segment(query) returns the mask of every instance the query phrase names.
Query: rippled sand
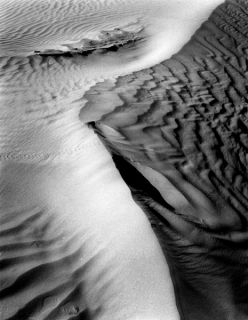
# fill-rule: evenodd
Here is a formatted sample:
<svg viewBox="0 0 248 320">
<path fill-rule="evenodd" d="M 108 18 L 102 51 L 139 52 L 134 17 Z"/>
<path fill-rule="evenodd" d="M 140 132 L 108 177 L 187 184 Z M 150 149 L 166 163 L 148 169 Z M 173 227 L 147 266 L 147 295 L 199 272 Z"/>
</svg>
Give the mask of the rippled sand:
<svg viewBox="0 0 248 320">
<path fill-rule="evenodd" d="M 80 120 L 79 114 L 85 103 L 84 92 L 97 82 L 149 66 L 170 55 L 179 48 L 201 21 L 196 19 L 198 7 L 191 17 L 191 6 L 185 6 L 183 16 L 188 23 L 188 30 L 178 29 L 177 37 L 171 37 L 171 30 L 178 24 L 176 18 L 181 3 L 153 0 L 152 8 L 148 0 L 83 1 L 73 0 L 50 1 L 24 0 L 1 1 L 0 39 L 1 43 L 0 98 L 0 162 L 0 210 L 1 232 L 0 278 L 1 320 L 54 319 L 138 319 L 178 319 L 173 290 L 166 261 L 148 222 L 141 209 L 133 202 L 129 190 L 122 180 L 109 155 L 95 134 L 83 122 L 89 121 L 93 115 L 89 113 L 87 118 Z M 145 42 L 129 50 L 125 49 L 103 55 L 96 53 L 85 57 L 78 55 L 71 57 L 60 56 L 50 57 L 34 55 L 34 51 L 41 51 L 50 49 L 67 50 L 68 46 L 78 44 L 84 39 L 99 39 L 99 32 L 117 28 L 138 33 L 145 26 Z M 169 46 L 160 42 L 167 36 Z M 214 1 L 210 1 L 209 11 Z"/>
<path fill-rule="evenodd" d="M 168 277 L 168 269 L 157 242 L 141 209 L 133 202 L 129 190 L 121 179 L 108 153 L 93 132 L 80 122 L 78 115 L 84 103 L 83 93 L 94 83 L 120 70 L 123 61 L 114 55 L 103 58 L 97 55 L 87 58 L 78 56 L 71 58 L 30 56 L 34 50 L 55 49 L 62 44 L 80 40 L 82 36 L 94 38 L 102 28 L 107 29 L 123 25 L 127 28 L 140 28 L 137 18 L 131 10 L 141 11 L 142 3 L 130 7 L 129 3 L 72 2 L 68 5 L 55 2 L 51 7 L 40 1 L 12 2 L 3 4 L 7 9 L 1 13 L 4 29 L 2 35 L 1 82 L 1 107 L 0 111 L 1 131 L 1 277 L 1 319 L 67 319 L 76 317 L 86 319 L 91 316 L 97 319 L 162 319 L 165 313 L 174 315 L 175 309 L 172 285 Z M 108 17 L 116 9 L 115 20 Z M 109 68 L 110 60 L 115 64 L 115 68 Z M 126 56 L 127 62 L 132 59 L 132 54 Z"/>
</svg>

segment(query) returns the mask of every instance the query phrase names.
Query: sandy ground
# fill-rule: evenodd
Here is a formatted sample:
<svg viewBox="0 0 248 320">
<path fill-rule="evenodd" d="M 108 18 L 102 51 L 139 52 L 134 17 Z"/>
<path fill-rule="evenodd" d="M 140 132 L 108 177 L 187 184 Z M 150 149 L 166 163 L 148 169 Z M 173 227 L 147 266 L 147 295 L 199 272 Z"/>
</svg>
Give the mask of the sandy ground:
<svg viewBox="0 0 248 320">
<path fill-rule="evenodd" d="M 1 261 L 3 265 L 0 290 L 2 319 L 26 319 L 26 315 L 33 319 L 69 319 L 72 314 L 81 314 L 87 307 L 97 319 L 112 319 L 173 320 L 178 318 L 172 285 L 167 265 L 157 241 L 142 211 L 133 201 L 129 191 L 116 169 L 110 156 L 93 132 L 80 121 L 78 116 L 85 103 L 84 92 L 97 82 L 149 66 L 169 56 L 185 42 L 208 14 L 216 1 L 210 1 L 203 15 L 199 16 L 201 2 L 197 0 L 193 16 L 189 3 L 182 8 L 182 1 L 171 2 L 154 0 L 151 8 L 150 1 L 36 1 L 32 0 L 18 1 L 11 0 L 7 2 L 1 1 L 1 49 L 0 108 L 1 184 L 0 194 L 1 246 Z M 134 31 L 146 25 L 147 38 L 145 45 L 128 52 L 110 53 L 104 56 L 94 55 L 87 57 L 48 57 L 32 56 L 34 50 L 58 48 L 62 45 L 77 42 L 86 37 L 96 39 L 100 31 L 118 27 Z M 177 15 L 180 10 L 184 10 L 179 25 Z M 161 41 L 167 38 L 167 43 L 161 47 Z M 182 21 L 187 22 L 187 29 Z"/>
</svg>

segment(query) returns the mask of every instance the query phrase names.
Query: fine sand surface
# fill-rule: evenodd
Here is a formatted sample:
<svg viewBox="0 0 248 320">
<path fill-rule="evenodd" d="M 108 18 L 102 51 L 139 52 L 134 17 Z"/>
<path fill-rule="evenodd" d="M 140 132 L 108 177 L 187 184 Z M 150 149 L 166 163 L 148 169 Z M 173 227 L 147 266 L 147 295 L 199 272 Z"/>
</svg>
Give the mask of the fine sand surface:
<svg viewBox="0 0 248 320">
<path fill-rule="evenodd" d="M 93 131 L 83 124 L 96 116 L 89 113 L 82 121 L 78 116 L 85 103 L 84 92 L 99 81 L 138 70 L 158 62 L 180 49 L 182 43 L 187 41 L 192 33 L 207 16 L 217 1 L 210 1 L 204 12 L 199 16 L 201 1 L 196 1 L 194 15 L 189 5 L 181 7 L 183 1 L 173 1 L 154 0 L 151 7 L 151 1 L 131 0 L 82 1 L 76 0 L 44 1 L 34 0 L 2 0 L 0 12 L 0 104 L 0 224 L 0 320 L 87 319 L 99 319 L 174 320 L 179 319 L 176 307 L 173 289 L 166 261 L 144 213 L 133 201 L 129 190 L 122 180 L 109 155 Z M 124 48 L 118 51 L 101 55 L 96 53 L 85 57 L 78 55 L 71 57 L 62 56 L 48 57 L 34 55 L 34 50 L 64 50 L 85 38 L 98 40 L 100 31 L 118 28 L 138 33 L 145 26 L 145 42 L 130 50 Z M 180 11 L 180 24 L 177 18 Z M 187 29 L 182 22 L 187 22 Z"/>
</svg>

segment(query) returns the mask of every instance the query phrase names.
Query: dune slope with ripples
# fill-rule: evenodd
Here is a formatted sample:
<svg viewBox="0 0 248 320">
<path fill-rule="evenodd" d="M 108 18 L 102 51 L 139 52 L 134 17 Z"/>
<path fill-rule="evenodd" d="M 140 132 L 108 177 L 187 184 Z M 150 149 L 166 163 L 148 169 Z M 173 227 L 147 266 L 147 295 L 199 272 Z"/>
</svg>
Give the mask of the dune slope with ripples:
<svg viewBox="0 0 248 320">
<path fill-rule="evenodd" d="M 0 237 L 0 302 L 1 320 L 97 319 L 174 320 L 179 318 L 167 264 L 153 232 L 142 210 L 134 203 L 129 190 L 122 180 L 109 154 L 92 130 L 83 124 L 96 116 L 91 114 L 80 120 L 78 115 L 87 102 L 84 93 L 96 83 L 150 66 L 177 51 L 214 7 L 214 0 L 198 18 L 202 3 L 196 1 L 195 11 L 192 15 L 190 6 L 181 7 L 182 2 L 155 1 L 126 1 L 80 1 L 76 0 L 42 1 L 35 0 L 17 1 L 0 1 L 0 124 L 0 220 L 1 224 Z M 98 40 L 102 31 L 112 31 L 115 27 L 135 34 L 144 28 L 144 41 L 131 49 L 124 47 L 116 52 L 94 53 L 86 57 L 79 54 L 68 56 L 58 55 L 39 56 L 34 51 L 59 50 L 65 51 L 72 46 L 81 45 L 83 39 Z M 116 106 L 116 101 L 109 101 L 109 95 L 100 97 Z M 172 31 L 181 24 L 175 38 Z M 166 36 L 168 44 L 160 45 Z M 178 25 L 178 11 L 182 20 Z M 186 21 L 187 28 L 181 22 Z"/>
<path fill-rule="evenodd" d="M 84 92 L 97 81 L 121 71 L 118 67 L 124 72 L 124 64 L 120 56 L 116 57 L 112 54 L 102 57 L 98 55 L 87 57 L 41 56 L 33 54 L 35 50 L 55 49 L 78 41 L 82 38 L 97 38 L 100 31 L 118 26 L 130 30 L 141 30 L 135 12 L 140 12 L 143 4 L 137 1 L 132 6 L 126 2 L 53 2 L 31 1 L 11 2 L 1 4 L 1 24 L 0 119 L 0 171 L 1 186 L 0 193 L 1 250 L 0 263 L 0 302 L 1 320 L 53 319 L 163 319 L 165 314 L 173 319 L 177 317 L 172 286 L 168 278 L 168 268 L 157 241 L 143 212 L 133 201 L 129 190 L 122 180 L 108 153 L 92 130 L 82 124 L 78 115 L 85 102 L 83 96 Z M 126 62 L 132 61 L 132 55 L 141 54 L 134 51 L 126 56 Z M 108 67 L 113 60 L 113 69 Z"/>
</svg>

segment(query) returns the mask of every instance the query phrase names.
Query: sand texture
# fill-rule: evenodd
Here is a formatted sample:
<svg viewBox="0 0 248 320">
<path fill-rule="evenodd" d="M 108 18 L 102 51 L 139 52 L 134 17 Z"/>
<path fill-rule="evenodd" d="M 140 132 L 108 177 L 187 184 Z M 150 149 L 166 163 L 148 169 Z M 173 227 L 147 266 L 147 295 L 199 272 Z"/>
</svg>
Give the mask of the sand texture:
<svg viewBox="0 0 248 320">
<path fill-rule="evenodd" d="M 148 192 L 143 192 L 143 186 L 125 175 L 125 168 L 121 173 L 141 201 L 152 210 L 157 221 L 155 229 L 158 234 L 170 267 L 180 314 L 184 320 L 213 319 L 229 319 L 236 320 L 248 318 L 247 272 L 248 206 L 247 151 L 248 141 L 247 128 L 248 106 L 247 93 L 248 5 L 246 1 L 229 1 L 219 6 L 210 17 L 196 32 L 188 43 L 183 46 L 181 50 L 170 58 L 152 67 L 115 79 L 96 84 L 85 95 L 88 101 L 81 113 L 82 119 L 91 113 L 95 118 L 93 125 L 110 151 L 123 157 L 141 171 L 160 192 L 164 201 Z"/>
<path fill-rule="evenodd" d="M 130 191 L 121 178 L 110 155 L 94 132 L 80 121 L 79 114 L 85 104 L 84 93 L 95 83 L 132 69 L 136 62 L 135 57 L 146 56 L 145 49 L 137 43 L 130 50 L 130 35 L 138 36 L 143 29 L 142 21 L 148 21 L 148 2 L 136 1 L 28 1 L 1 2 L 0 109 L 0 178 L 1 182 L 0 193 L 0 306 L 1 320 L 11 320 L 121 319 L 140 319 L 144 320 L 163 319 L 165 313 L 171 320 L 178 319 L 172 284 L 167 264 L 151 227 L 141 208 L 133 201 Z M 120 28 L 125 37 L 122 51 L 90 54 L 86 56 L 76 54 L 71 56 L 46 54 L 50 50 L 54 53 L 74 48 L 83 42 L 86 47 L 85 39 L 90 39 L 96 47 L 92 51 L 106 47 L 106 31 L 116 32 L 116 28 Z M 154 17 L 159 8 L 159 0 L 150 15 Z M 116 45 L 116 41 L 109 37 L 110 46 Z"/>
<path fill-rule="evenodd" d="M 188 77 L 184 73 L 174 74 L 171 70 L 181 70 L 181 62 L 169 60 L 173 65 L 162 64 L 184 46 L 221 0 L 202 1 L 138 0 L 10 0 L 0 0 L 0 229 L 0 320 L 7 320 L 176 320 L 180 319 L 173 283 L 169 269 L 174 260 L 166 255 L 165 245 L 172 242 L 164 228 L 168 214 L 162 222 L 157 219 L 149 220 L 146 215 L 146 203 L 137 205 L 115 165 L 109 151 L 104 145 L 98 135 L 105 135 L 111 148 L 132 162 L 141 162 L 139 170 L 146 175 L 147 165 L 160 172 L 161 165 L 156 152 L 151 165 L 143 151 L 149 149 L 154 140 L 141 130 L 135 132 L 137 119 L 149 125 L 168 114 L 170 120 L 174 110 L 171 104 L 175 104 L 176 112 L 183 102 L 177 94 L 183 87 L 182 82 Z M 181 204 L 182 192 L 177 192 L 166 182 L 167 191 L 162 196 Z M 161 150 L 165 147 L 167 157 L 178 160 L 181 156 L 163 140 L 163 145 L 155 145 Z M 129 137 L 131 143 L 124 144 L 122 126 L 132 126 Z M 165 182 L 152 173 L 148 179 L 158 188 Z M 164 102 L 153 104 L 155 98 L 160 101 L 166 98 L 167 84 L 172 92 L 168 104 Z M 162 228 L 157 233 L 164 250 L 164 254 L 149 221 Z M 136 153 L 137 140 L 141 139 L 143 149 Z M 172 119 L 168 126 L 173 129 L 177 127 Z M 150 115 L 151 102 L 156 111 Z M 173 147 L 177 146 L 178 141 L 171 139 Z M 160 207 L 154 206 L 155 218 Z"/>
</svg>

